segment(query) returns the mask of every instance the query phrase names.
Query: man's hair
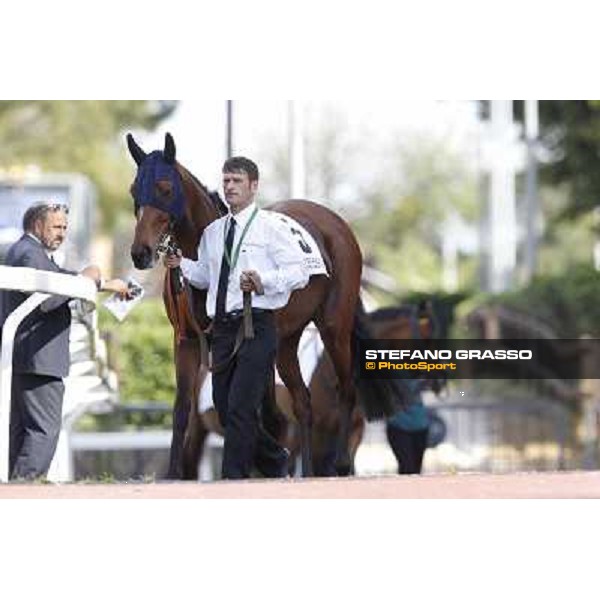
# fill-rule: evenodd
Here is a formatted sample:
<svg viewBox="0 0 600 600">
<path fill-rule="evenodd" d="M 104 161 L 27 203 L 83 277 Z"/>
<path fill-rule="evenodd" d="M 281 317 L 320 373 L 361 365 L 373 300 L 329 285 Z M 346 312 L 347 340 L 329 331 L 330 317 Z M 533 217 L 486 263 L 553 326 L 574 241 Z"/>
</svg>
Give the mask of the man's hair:
<svg viewBox="0 0 600 600">
<path fill-rule="evenodd" d="M 228 159 L 225 162 L 222 169 L 222 173 L 234 173 L 242 171 L 246 172 L 250 181 L 259 181 L 259 171 L 257 165 L 251 160 L 242 156 L 236 156 Z"/>
<path fill-rule="evenodd" d="M 68 215 L 69 210 L 67 205 L 52 201 L 41 201 L 33 204 L 27 209 L 23 217 L 23 229 L 26 233 L 32 231 L 36 222 L 40 221 L 44 221 L 48 213 L 61 211 Z"/>
</svg>

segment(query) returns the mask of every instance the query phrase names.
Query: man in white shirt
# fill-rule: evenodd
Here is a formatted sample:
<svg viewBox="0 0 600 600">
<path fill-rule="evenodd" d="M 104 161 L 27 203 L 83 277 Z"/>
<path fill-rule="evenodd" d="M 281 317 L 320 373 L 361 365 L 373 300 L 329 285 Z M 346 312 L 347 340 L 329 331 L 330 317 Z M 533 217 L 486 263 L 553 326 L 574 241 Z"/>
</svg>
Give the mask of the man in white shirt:
<svg viewBox="0 0 600 600">
<path fill-rule="evenodd" d="M 194 287 L 207 290 L 207 315 L 213 319 L 212 361 L 218 368 L 213 374 L 213 398 L 225 435 L 222 475 L 225 480 L 249 478 L 253 465 L 266 476 L 285 476 L 287 464 L 287 452 L 263 428 L 260 416 L 261 402 L 273 368 L 276 350 L 276 331 L 273 311 L 286 305 L 292 291 L 306 286 L 309 276 L 300 247 L 291 241 L 288 228 L 275 214 L 258 209 L 255 202 L 259 178 L 258 167 L 246 157 L 232 157 L 223 165 L 223 190 L 232 213 L 211 223 L 205 230 L 200 242 L 197 262 L 176 256 L 167 256 L 164 263 L 170 268 L 181 266 L 184 275 Z M 245 339 L 236 354 L 232 356 L 243 318 L 243 292 L 252 292 L 252 314 L 255 335 L 253 339 Z"/>
</svg>

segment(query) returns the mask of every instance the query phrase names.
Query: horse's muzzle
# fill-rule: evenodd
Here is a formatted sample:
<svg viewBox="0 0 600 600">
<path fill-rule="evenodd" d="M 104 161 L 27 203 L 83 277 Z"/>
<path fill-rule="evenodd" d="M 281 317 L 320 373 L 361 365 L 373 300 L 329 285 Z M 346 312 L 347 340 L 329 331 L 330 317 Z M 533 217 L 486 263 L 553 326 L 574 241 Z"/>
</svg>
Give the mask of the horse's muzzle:
<svg viewBox="0 0 600 600">
<path fill-rule="evenodd" d="M 143 246 L 139 249 L 134 249 L 132 246 L 131 254 L 132 260 L 134 265 L 136 269 L 143 270 L 151 268 L 153 265 L 153 253 L 151 249 L 147 246 Z"/>
</svg>

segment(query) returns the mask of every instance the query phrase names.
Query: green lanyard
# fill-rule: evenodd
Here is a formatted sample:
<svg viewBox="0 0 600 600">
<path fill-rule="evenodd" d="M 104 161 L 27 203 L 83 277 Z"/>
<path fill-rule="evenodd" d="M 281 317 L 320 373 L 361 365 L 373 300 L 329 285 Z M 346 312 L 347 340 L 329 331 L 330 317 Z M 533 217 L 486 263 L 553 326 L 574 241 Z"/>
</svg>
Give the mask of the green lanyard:
<svg viewBox="0 0 600 600">
<path fill-rule="evenodd" d="M 243 230 L 237 245 L 235 248 L 232 256 L 230 256 L 227 248 L 225 243 L 226 235 L 225 230 L 228 228 L 224 228 L 224 254 L 227 261 L 231 269 L 235 269 L 239 256 L 241 245 L 251 224 L 256 216 L 258 212 L 258 207 L 255 208 L 251 216 Z"/>
</svg>

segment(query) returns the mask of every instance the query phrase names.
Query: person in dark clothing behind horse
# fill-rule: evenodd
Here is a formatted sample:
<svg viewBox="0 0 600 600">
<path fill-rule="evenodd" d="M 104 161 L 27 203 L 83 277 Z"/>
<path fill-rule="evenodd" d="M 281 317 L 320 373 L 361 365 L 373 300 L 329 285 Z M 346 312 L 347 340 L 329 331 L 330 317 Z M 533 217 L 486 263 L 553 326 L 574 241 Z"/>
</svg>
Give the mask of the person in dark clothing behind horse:
<svg viewBox="0 0 600 600">
<path fill-rule="evenodd" d="M 10 479 L 35 479 L 46 475 L 54 455 L 61 427 L 64 386 L 62 378 L 67 375 L 70 367 L 69 340 L 71 313 L 68 303 L 72 298 L 64 296 L 53 296 L 45 301 L 26 317 L 17 330 L 14 347 L 10 426 L 9 472 Z M 76 273 L 60 268 L 54 261 L 53 254 L 61 245 L 66 235 L 68 209 L 65 205 L 46 201 L 36 203 L 26 210 L 23 220 L 24 235 L 10 247 L 6 259 L 6 265 L 75 275 Z M 99 290 L 113 291 L 125 298 L 128 294 L 127 284 L 119 278 L 104 282 L 97 266 L 87 266 L 80 274 L 95 281 Z M 0 328 L 8 317 L 30 295 L 25 292 L 2 290 L 0 294 Z"/>
<path fill-rule="evenodd" d="M 266 432 L 261 421 L 260 408 L 268 380 L 272 377 L 276 348 L 275 310 L 286 305 L 293 290 L 306 287 L 309 277 L 299 245 L 290 242 L 289 234 L 280 220 L 267 211 L 259 210 L 255 203 L 259 177 L 257 165 L 244 156 L 227 159 L 223 167 L 223 188 L 231 213 L 211 223 L 203 232 L 198 251 L 198 260 L 194 261 L 175 255 L 165 256 L 165 265 L 171 269 L 181 265 L 184 275 L 195 288 L 208 289 L 206 305 L 208 316 L 213 319 L 212 341 L 213 381 L 213 400 L 225 433 L 222 473 L 224 480 L 249 478 L 253 465 L 265 476 L 286 476 L 288 452 Z M 255 337 L 236 344 L 242 324 L 243 292 L 253 292 L 252 313 Z"/>
<path fill-rule="evenodd" d="M 399 464 L 398 474 L 421 474 L 424 453 L 427 447 L 430 424 L 430 416 L 423 403 L 421 390 L 424 381 L 416 379 L 396 380 L 407 389 L 413 400 L 406 408 L 397 412 L 386 420 L 386 432 L 388 440 Z"/>
</svg>

